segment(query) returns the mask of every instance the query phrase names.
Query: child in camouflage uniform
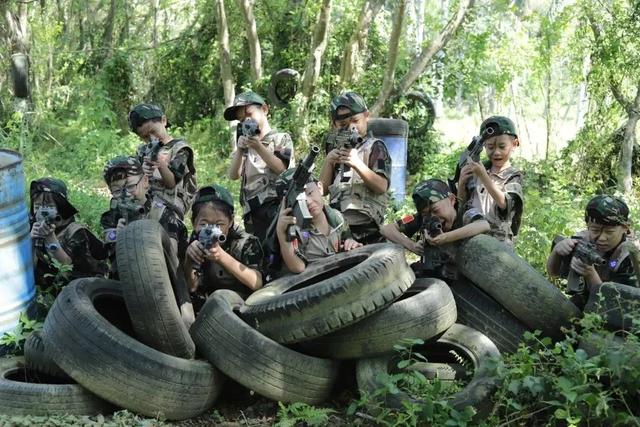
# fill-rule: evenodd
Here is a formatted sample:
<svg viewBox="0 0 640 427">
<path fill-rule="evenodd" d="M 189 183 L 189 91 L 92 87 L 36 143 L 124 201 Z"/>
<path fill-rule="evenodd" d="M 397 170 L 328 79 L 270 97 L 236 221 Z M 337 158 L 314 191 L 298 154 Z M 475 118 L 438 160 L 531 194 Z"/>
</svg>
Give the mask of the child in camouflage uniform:
<svg viewBox="0 0 640 427">
<path fill-rule="evenodd" d="M 437 179 L 429 179 L 416 185 L 412 193 L 412 197 L 416 210 L 416 215 L 408 215 L 397 221 L 384 225 L 381 229 L 381 233 L 389 240 L 403 246 L 408 250 L 422 256 L 424 252 L 425 244 L 438 247 L 451 248 L 450 244 L 479 234 L 486 233 L 490 230 L 490 225 L 481 213 L 476 208 L 464 209 L 456 209 L 457 199 L 444 181 Z M 432 272 L 437 275 L 448 278 L 455 277 L 454 258 L 445 250 L 448 259 L 443 266 L 443 270 Z M 425 227 L 433 220 L 441 229 L 441 234 L 430 236 Z M 418 273 L 423 274 L 422 264 L 412 266 Z M 413 241 L 412 237 L 418 233 L 418 241 Z"/>
<path fill-rule="evenodd" d="M 305 270 L 307 264 L 314 262 L 343 251 L 348 251 L 363 245 L 352 239 L 350 230 L 341 213 L 337 210 L 325 205 L 322 195 L 323 191 L 322 183 L 311 177 L 305 187 L 305 193 L 308 209 L 312 217 L 312 230 L 302 230 L 299 226 L 295 226 L 297 238 L 292 242 L 287 241 L 286 233 L 289 225 L 295 225 L 296 220 L 291 214 L 292 208 L 285 209 L 282 204 L 276 227 L 277 238 L 281 256 L 287 269 L 293 273 L 299 273 Z M 288 169 L 278 178 L 277 189 L 288 189 L 296 169 Z M 279 192 L 284 196 L 284 191 Z"/>
<path fill-rule="evenodd" d="M 143 166 L 135 157 L 117 156 L 109 161 L 104 168 L 103 175 L 112 197 L 109 210 L 103 213 L 100 221 L 105 233 L 104 238 L 104 244 L 111 262 L 110 277 L 114 279 L 118 278 L 115 253 L 115 245 L 118 229 L 124 228 L 128 223 L 140 219 L 150 219 L 158 221 L 172 240 L 173 249 L 181 260 L 187 245 L 187 232 L 180 215 L 173 205 L 166 204 L 164 200 L 147 192 L 149 188 L 149 177 L 143 171 Z"/>
<path fill-rule="evenodd" d="M 277 216 L 279 204 L 275 191 L 275 181 L 278 175 L 295 164 L 293 143 L 289 134 L 272 129 L 269 124 L 268 117 L 269 108 L 264 99 L 255 93 L 249 91 L 240 94 L 235 97 L 233 105 L 225 110 L 224 117 L 227 121 L 240 120 L 240 125 L 247 120 L 252 120 L 257 123 L 259 131 L 258 135 L 250 137 L 240 135 L 237 140 L 229 170 L 229 176 L 231 180 L 241 179 L 240 198 L 240 203 L 243 209 L 243 217 L 245 229 L 258 237 L 261 242 L 265 239 L 267 230 Z"/>
<path fill-rule="evenodd" d="M 31 236 L 34 243 L 34 254 L 35 276 L 36 283 L 46 288 L 53 285 L 54 277 L 59 270 L 54 266 L 54 260 L 64 265 L 72 265 L 71 273 L 65 275 L 65 279 L 70 280 L 81 277 L 103 276 L 107 270 L 105 262 L 106 254 L 102 243 L 86 226 L 76 223 L 74 215 L 79 211 L 67 200 L 67 188 L 63 181 L 53 178 L 43 178 L 30 182 L 30 200 Z M 45 210 L 54 208 L 57 214 L 50 225 L 45 221 L 37 222 L 38 211 Z"/>
<path fill-rule="evenodd" d="M 129 123 L 131 130 L 139 136 L 145 142 L 138 147 L 137 154 L 138 159 L 142 165 L 144 173 L 149 176 L 150 190 L 153 196 L 160 198 L 169 206 L 180 215 L 181 221 L 190 208 L 192 198 L 197 188 L 193 151 L 183 139 L 173 139 L 167 131 L 168 124 L 167 119 L 160 107 L 153 104 L 137 104 L 129 114 Z M 157 141 L 160 145 L 156 160 L 152 159 L 148 150 Z"/>
<path fill-rule="evenodd" d="M 354 92 L 346 92 L 334 98 L 330 107 L 333 132 L 356 130 L 360 138 L 355 148 L 350 149 L 326 145 L 327 156 L 320 172 L 320 178 L 324 188 L 330 195 L 330 206 L 342 212 L 356 240 L 365 244 L 379 242 L 383 239 L 379 230 L 383 222 L 389 199 L 387 192 L 391 174 L 391 158 L 383 141 L 367 133 L 369 112 L 363 98 Z M 341 165 L 348 166 L 347 170 L 341 170 Z"/>
<path fill-rule="evenodd" d="M 524 203 L 522 184 L 522 173 L 510 165 L 510 156 L 519 143 L 514 123 L 508 118 L 501 116 L 494 116 L 485 120 L 480 126 L 480 135 L 490 134 L 484 141 L 485 149 L 490 162 L 483 164 L 471 160 L 462 168 L 458 184 L 458 198 L 464 201 L 468 208 L 472 207 L 478 209 L 485 217 L 491 226 L 489 234 L 513 248 L 513 240 L 519 231 Z M 466 185 L 469 180 L 474 180 L 476 184 L 472 194 L 467 194 Z"/>
<path fill-rule="evenodd" d="M 575 237 L 563 239 L 555 244 L 547 261 L 547 271 L 551 277 L 567 277 L 571 268 L 582 277 L 583 291 L 572 296 L 572 300 L 580 307 L 584 306 L 590 290 L 605 282 L 610 281 L 632 286 L 638 286 L 638 278 L 634 271 L 631 258 L 624 242 L 629 241 L 636 246 L 640 246 L 630 230 L 629 209 L 625 202 L 619 198 L 607 195 L 600 195 L 591 199 L 588 203 L 585 210 L 585 222 L 587 226 L 587 230 L 580 231 Z M 577 243 L 578 237 L 596 245 L 597 252 L 607 261 L 604 265 L 587 265 L 572 254 Z"/>
<path fill-rule="evenodd" d="M 185 265 L 187 284 L 191 293 L 194 307 L 197 312 L 204 303 L 208 295 L 219 289 L 230 289 L 238 293 L 244 298 L 248 297 L 252 292 L 262 287 L 263 281 L 261 270 L 263 259 L 263 253 L 260 243 L 256 237 L 246 232 L 239 226 L 234 224 L 234 208 L 232 196 L 225 188 L 217 185 L 211 185 L 200 189 L 197 193 L 192 208 L 192 216 L 193 232 L 186 252 Z M 206 249 L 198 239 L 198 234 L 207 225 L 218 226 L 227 239 L 223 242 L 216 244 L 210 249 Z"/>
</svg>

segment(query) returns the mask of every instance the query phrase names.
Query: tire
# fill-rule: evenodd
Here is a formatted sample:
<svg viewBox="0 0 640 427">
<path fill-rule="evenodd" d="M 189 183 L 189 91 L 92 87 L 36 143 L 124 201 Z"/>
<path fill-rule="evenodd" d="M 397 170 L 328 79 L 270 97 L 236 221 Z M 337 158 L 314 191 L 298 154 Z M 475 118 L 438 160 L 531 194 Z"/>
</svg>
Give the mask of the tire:
<svg viewBox="0 0 640 427">
<path fill-rule="evenodd" d="M 408 124 L 405 120 L 388 118 L 372 118 L 368 120 L 368 132 L 372 132 L 374 136 L 380 138 L 380 136 L 396 136 L 404 138 L 408 138 L 409 130 Z"/>
<path fill-rule="evenodd" d="M 268 90 L 268 96 L 271 103 L 278 107 L 286 107 L 296 94 L 298 87 L 298 83 L 301 75 L 295 70 L 289 68 L 285 68 L 274 73 L 271 78 Z M 293 87 L 291 91 L 284 96 L 281 92 L 281 87 L 280 83 L 290 79 L 293 83 Z"/>
<path fill-rule="evenodd" d="M 406 293 L 387 308 L 353 325 L 303 344 L 304 349 L 315 355 L 340 359 L 351 359 L 376 356 L 394 352 L 394 345 L 399 344 L 402 339 L 417 339 L 428 340 L 442 334 L 456 322 L 456 306 L 453 296 L 446 283 L 440 280 L 424 278 L 416 280 Z"/>
<path fill-rule="evenodd" d="M 321 336 L 359 321 L 386 307 L 403 294 L 416 277 L 406 262 L 403 249 L 399 246 L 390 244 L 372 244 L 347 252 L 340 253 L 318 262 L 309 264 L 303 273 L 276 279 L 268 286 L 252 294 L 247 300 L 240 313 L 248 323 L 265 335 L 281 343 L 295 343 Z"/>
<path fill-rule="evenodd" d="M 492 298 L 464 277 L 460 277 L 457 281 L 451 281 L 449 285 L 455 299 L 458 314 L 457 323 L 471 327 L 484 334 L 493 341 L 501 353 L 514 353 L 523 339 L 524 333 L 531 330 Z"/>
<path fill-rule="evenodd" d="M 94 395 L 76 383 L 68 383 L 59 379 L 41 376 L 27 367 L 22 357 L 12 357 L 0 360 L 0 414 L 4 415 L 19 416 L 88 415 L 107 414 L 113 412 L 113 407 L 107 402 Z M 47 379 L 52 379 L 51 383 L 47 383 Z"/>
<path fill-rule="evenodd" d="M 428 113 L 424 123 L 422 125 L 418 124 L 409 124 L 409 133 L 410 137 L 418 137 L 426 134 L 435 122 L 436 114 L 435 106 L 432 100 L 425 94 L 419 91 L 411 91 L 404 95 L 403 97 L 417 104 L 424 106 Z"/>
<path fill-rule="evenodd" d="M 591 292 L 587 303 L 583 312 L 591 312 L 600 314 L 605 321 L 607 329 L 615 331 L 631 331 L 633 327 L 633 313 L 640 313 L 640 288 L 630 286 L 612 282 L 602 283 L 597 292 Z"/>
<path fill-rule="evenodd" d="M 175 273 L 178 268 L 174 261 L 170 239 L 157 221 L 147 220 L 137 220 L 118 232 L 116 247 L 116 254 L 119 273 L 126 304 L 132 320 L 134 331 L 141 342 L 164 353 L 192 360 L 195 354 L 195 346 L 182 319 L 174 287 L 179 282 Z"/>
<path fill-rule="evenodd" d="M 132 337 L 133 330 L 125 305 L 120 283 L 105 279 L 92 278 L 76 280 L 66 286 L 51 308 L 44 325 L 45 344 L 53 353 L 55 362 L 76 381 L 97 395 L 119 406 L 150 417 L 162 416 L 172 420 L 180 420 L 196 416 L 210 408 L 218 395 L 221 387 L 221 374 L 209 362 L 184 359 L 165 354 L 144 345 Z"/>
<path fill-rule="evenodd" d="M 24 346 L 24 355 L 26 368 L 39 372 L 46 375 L 63 379 L 67 379 L 70 377 L 52 360 L 50 353 L 46 351 L 42 335 L 40 331 L 34 331 L 26 340 Z"/>
<path fill-rule="evenodd" d="M 563 335 L 561 327 L 570 327 L 572 318 L 581 317 L 581 311 L 562 294 L 560 290 L 549 282 L 527 262 L 508 249 L 505 245 L 494 238 L 486 235 L 478 235 L 460 244 L 457 253 L 457 269 L 529 328 L 541 330 L 544 335 L 556 339 L 562 339 Z"/>
<path fill-rule="evenodd" d="M 497 379 L 496 368 L 491 359 L 500 357 L 500 352 L 490 339 L 481 333 L 464 325 L 455 324 L 436 342 L 414 347 L 414 350 L 420 352 L 429 359 L 439 359 L 446 356 L 453 350 L 464 358 L 472 362 L 474 369 L 473 377 L 464 389 L 447 398 L 456 410 L 460 411 L 469 406 L 474 407 L 480 415 L 487 413 L 491 407 L 491 398 L 497 387 Z M 391 354 L 383 357 L 363 359 L 358 361 L 356 374 L 358 386 L 361 392 L 365 392 L 371 395 L 376 391 L 385 387 L 379 375 L 393 371 L 393 362 L 398 359 Z M 385 406 L 403 411 L 405 405 L 401 402 L 424 403 L 420 400 L 412 397 L 401 391 L 400 393 L 386 396 Z"/>
<path fill-rule="evenodd" d="M 603 349 L 620 351 L 624 350 L 625 342 L 624 338 L 611 334 L 607 334 L 594 332 L 582 337 L 579 342 L 578 348 L 583 350 L 590 358 L 601 354 Z M 638 355 L 638 361 L 640 364 L 640 355 Z"/>
<path fill-rule="evenodd" d="M 241 320 L 236 313 L 244 303 L 243 299 L 235 292 L 228 290 L 220 290 L 213 293 L 207 300 L 191 329 L 191 333 L 199 351 L 225 374 L 244 386 L 272 400 L 288 402 L 320 403 L 327 398 L 336 379 L 338 370 L 338 362 L 307 356 L 287 348 L 264 336 Z"/>
</svg>

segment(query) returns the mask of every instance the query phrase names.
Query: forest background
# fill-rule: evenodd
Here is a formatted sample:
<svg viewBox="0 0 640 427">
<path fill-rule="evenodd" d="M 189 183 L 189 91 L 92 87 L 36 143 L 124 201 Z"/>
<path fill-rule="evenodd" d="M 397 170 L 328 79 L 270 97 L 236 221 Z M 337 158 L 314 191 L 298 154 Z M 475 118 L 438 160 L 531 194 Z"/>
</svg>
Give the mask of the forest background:
<svg viewBox="0 0 640 427">
<path fill-rule="evenodd" d="M 525 204 L 523 224 L 515 250 L 541 272 L 555 234 L 569 235 L 583 227 L 583 207 L 595 193 L 608 192 L 623 196 L 630 205 L 635 227 L 639 218 L 638 191 L 640 160 L 636 131 L 640 113 L 640 3 L 632 0 L 320 0 L 0 0 L 0 147 L 21 151 L 28 181 L 45 175 L 65 179 L 80 219 L 100 235 L 99 216 L 109 205 L 108 191 L 102 179 L 102 167 L 114 155 L 134 153 L 139 139 L 128 131 L 127 114 L 131 106 L 142 101 L 162 104 L 172 125 L 171 135 L 184 137 L 194 149 L 199 184 L 220 183 L 238 193 L 238 184 L 225 177 L 235 131 L 221 115 L 236 93 L 251 89 L 266 96 L 273 73 L 288 67 L 300 73 L 296 96 L 283 107 L 271 102 L 270 119 L 272 126 L 292 133 L 300 157 L 312 143 L 320 144 L 329 126 L 328 106 L 332 97 L 346 89 L 362 93 L 374 116 L 405 118 L 414 129 L 432 120 L 431 112 L 411 96 L 421 93 L 433 100 L 436 122 L 427 132 L 409 137 L 407 193 L 422 178 L 452 176 L 458 156 L 486 117 L 495 114 L 507 115 L 517 123 L 521 144 L 513 161 L 525 174 Z M 409 199 L 390 218 L 413 209 Z"/>
</svg>

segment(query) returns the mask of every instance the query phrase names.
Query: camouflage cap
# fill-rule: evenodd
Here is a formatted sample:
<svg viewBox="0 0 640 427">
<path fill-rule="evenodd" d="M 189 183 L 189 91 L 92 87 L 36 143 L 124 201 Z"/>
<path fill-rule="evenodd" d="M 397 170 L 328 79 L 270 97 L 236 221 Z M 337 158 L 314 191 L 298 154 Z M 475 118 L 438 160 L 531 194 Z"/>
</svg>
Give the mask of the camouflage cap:
<svg viewBox="0 0 640 427">
<path fill-rule="evenodd" d="M 232 213 L 234 209 L 234 204 L 233 199 L 229 191 L 225 188 L 221 186 L 216 184 L 211 185 L 200 188 L 196 194 L 194 199 L 193 206 L 201 203 L 212 202 L 220 201 L 226 204 L 231 208 Z"/>
<path fill-rule="evenodd" d="M 245 106 L 254 104 L 262 106 L 266 104 L 266 102 L 261 96 L 256 93 L 252 91 L 248 91 L 240 94 L 235 97 L 232 106 L 225 109 L 224 114 L 224 118 L 228 121 L 232 121 L 237 119 L 237 110 Z"/>
<path fill-rule="evenodd" d="M 281 173 L 277 178 L 275 183 L 276 191 L 278 198 L 284 197 L 287 190 L 292 180 L 296 170 L 296 168 L 290 168 Z M 317 183 L 318 179 L 311 174 L 307 182 L 308 183 L 312 182 Z"/>
<path fill-rule="evenodd" d="M 330 110 L 332 121 L 341 120 L 352 116 L 353 115 L 367 111 L 368 109 L 364 100 L 361 96 L 354 92 L 345 92 L 333 98 L 330 105 Z M 338 115 L 337 112 L 340 107 L 344 107 L 350 110 L 349 114 Z"/>
<path fill-rule="evenodd" d="M 122 172 L 122 177 L 131 176 L 135 176 L 143 174 L 142 166 L 139 160 L 134 157 L 128 156 L 118 156 L 108 161 L 103 170 L 103 176 L 106 183 L 110 184 L 118 172 Z"/>
<path fill-rule="evenodd" d="M 591 199 L 587 204 L 585 211 L 585 223 L 593 222 L 605 225 L 629 225 L 629 209 L 627 205 L 622 199 L 608 195 L 598 195 Z"/>
<path fill-rule="evenodd" d="M 452 194 L 447 183 L 439 179 L 430 179 L 421 182 L 416 185 L 412 193 L 412 198 L 415 206 L 418 211 L 422 210 L 426 206 L 447 198 L 451 194 Z"/>
<path fill-rule="evenodd" d="M 147 121 L 152 119 L 161 118 L 165 115 L 161 107 L 155 104 L 147 103 L 142 103 L 134 106 L 130 112 L 128 118 L 130 129 L 134 132 L 143 124 Z M 169 127 L 169 124 L 166 125 Z"/>
<path fill-rule="evenodd" d="M 507 117 L 503 116 L 492 116 L 483 121 L 480 127 L 480 135 L 483 135 L 486 131 L 488 135 L 486 136 L 496 136 L 504 134 L 511 135 L 517 138 L 517 135 L 515 125 L 513 121 Z"/>
<path fill-rule="evenodd" d="M 51 193 L 58 204 L 61 216 L 66 219 L 78 212 L 76 208 L 68 201 L 68 192 L 66 184 L 62 180 L 50 177 L 47 177 L 35 180 L 30 183 L 30 191 L 31 205 L 33 205 L 33 200 L 34 196 L 40 193 Z"/>
</svg>

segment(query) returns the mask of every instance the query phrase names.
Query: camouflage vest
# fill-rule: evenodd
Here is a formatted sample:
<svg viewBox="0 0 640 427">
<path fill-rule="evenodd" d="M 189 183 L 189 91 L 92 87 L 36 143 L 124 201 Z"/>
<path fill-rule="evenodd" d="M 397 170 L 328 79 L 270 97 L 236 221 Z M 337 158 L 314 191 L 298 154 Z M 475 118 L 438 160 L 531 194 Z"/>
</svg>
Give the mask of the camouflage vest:
<svg viewBox="0 0 640 427">
<path fill-rule="evenodd" d="M 311 262 L 322 259 L 340 252 L 340 245 L 343 243 L 341 238 L 343 230 L 346 226 L 342 214 L 338 211 L 331 208 L 325 207 L 325 211 L 330 230 L 328 237 L 316 230 L 302 230 L 296 227 L 296 231 L 299 243 L 298 250 L 307 262 Z"/>
<path fill-rule="evenodd" d="M 163 183 L 160 171 L 156 168 L 150 180 L 150 191 L 152 195 L 158 197 L 168 204 L 174 207 L 182 218 L 189 211 L 194 196 L 197 190 L 197 186 L 194 173 L 189 172 L 180 180 L 173 189 L 166 188 Z M 186 149 L 189 153 L 188 167 L 191 171 L 195 171 L 193 160 L 193 151 L 184 140 L 173 140 L 172 143 L 163 146 L 160 150 L 158 157 L 167 157 L 168 163 L 176 156 L 179 150 Z"/>
<path fill-rule="evenodd" d="M 278 174 L 271 170 L 259 154 L 254 149 L 249 149 L 244 155 L 244 159 L 241 176 L 242 176 L 242 182 L 240 198 L 240 203 L 243 209 L 243 214 L 246 215 L 264 204 L 264 202 L 277 198 L 275 183 Z M 286 135 L 286 133 L 271 131 L 261 141 L 272 153 Z M 288 167 L 294 167 L 291 163 Z"/>
<path fill-rule="evenodd" d="M 640 242 L 634 238 L 627 238 L 616 247 L 611 254 L 604 265 L 599 266 L 599 265 L 594 266 L 600 277 L 603 282 L 610 281 L 613 274 L 617 273 L 624 260 L 630 256 L 630 254 L 624 242 L 628 241 L 640 249 Z M 576 234 L 576 235 L 583 238 L 585 240 L 590 242 L 588 230 L 584 230 Z"/>
<path fill-rule="evenodd" d="M 74 235 L 84 229 L 88 229 L 87 227 L 79 224 L 74 221 L 68 224 L 62 232 L 57 237 L 62 248 L 70 257 L 71 255 L 70 245 L 69 243 Z M 84 261 L 88 264 L 90 271 L 86 273 L 91 273 L 95 275 L 104 275 L 106 272 L 106 267 L 105 262 L 95 259 L 92 253 L 87 253 Z M 72 275 L 76 272 L 75 267 Z"/>
<path fill-rule="evenodd" d="M 329 186 L 330 200 L 330 205 L 342 212 L 349 225 L 362 225 L 371 223 L 372 221 L 379 226 L 383 224 L 385 212 L 388 205 L 389 199 L 388 193 L 376 194 L 368 189 L 361 177 L 352 169 L 344 175 L 344 182 L 342 173 L 335 174 L 334 182 Z M 373 145 L 378 139 L 371 137 L 367 137 L 363 143 L 356 148 L 358 155 L 363 162 L 368 165 Z"/>
</svg>

